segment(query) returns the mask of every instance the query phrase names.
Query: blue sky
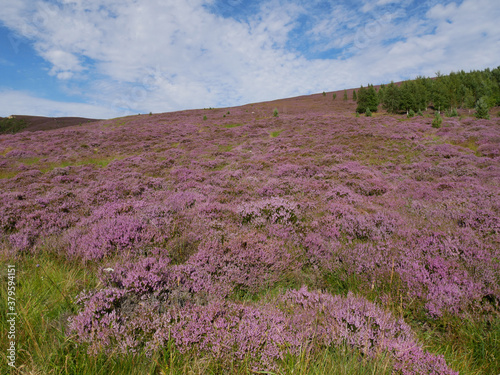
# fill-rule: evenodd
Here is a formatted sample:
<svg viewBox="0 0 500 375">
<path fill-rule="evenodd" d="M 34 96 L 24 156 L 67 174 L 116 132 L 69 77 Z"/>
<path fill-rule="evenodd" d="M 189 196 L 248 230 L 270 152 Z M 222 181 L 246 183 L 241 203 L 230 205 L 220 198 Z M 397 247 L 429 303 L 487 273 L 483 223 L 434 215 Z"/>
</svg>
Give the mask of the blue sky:
<svg viewBox="0 0 500 375">
<path fill-rule="evenodd" d="M 381 83 L 460 70 L 492 68 L 500 66 L 500 7 L 497 0 L 428 1 L 388 0 L 323 1 L 317 0 L 269 1 L 219 0 L 15 0 L 0 0 L 0 117 L 15 114 L 109 118 L 138 113 L 161 112 L 195 108 L 233 106 L 254 102 Z"/>
</svg>

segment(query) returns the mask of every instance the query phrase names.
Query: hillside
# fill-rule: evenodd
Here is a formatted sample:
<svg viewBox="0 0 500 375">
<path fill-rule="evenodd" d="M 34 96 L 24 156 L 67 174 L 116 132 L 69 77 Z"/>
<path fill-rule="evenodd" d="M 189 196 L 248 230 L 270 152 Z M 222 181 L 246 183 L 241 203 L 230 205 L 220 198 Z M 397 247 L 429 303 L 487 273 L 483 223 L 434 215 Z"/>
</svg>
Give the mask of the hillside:
<svg viewBox="0 0 500 375">
<path fill-rule="evenodd" d="M 22 131 L 41 131 L 57 129 L 76 125 L 80 125 L 91 122 L 97 121 L 99 120 L 76 117 L 56 117 L 52 118 L 39 116 L 13 115 L 6 118 L 0 117 L 0 134 L 5 133 L 14 133 Z"/>
<path fill-rule="evenodd" d="M 254 373 L 261 370 L 276 373 L 334 373 L 485 374 L 500 373 L 500 261 L 500 119 L 494 109 L 489 120 L 477 119 L 460 109 L 460 117 L 443 117 L 441 128 L 432 128 L 432 112 L 411 118 L 381 111 L 370 117 L 357 117 L 351 89 L 345 102 L 343 92 L 319 94 L 228 108 L 205 109 L 118 118 L 43 132 L 0 135 L 0 222 L 3 268 L 14 261 L 17 268 L 17 308 L 23 323 L 17 325 L 17 364 L 34 373 L 63 373 L 69 361 L 73 373 L 167 373 Z"/>
</svg>

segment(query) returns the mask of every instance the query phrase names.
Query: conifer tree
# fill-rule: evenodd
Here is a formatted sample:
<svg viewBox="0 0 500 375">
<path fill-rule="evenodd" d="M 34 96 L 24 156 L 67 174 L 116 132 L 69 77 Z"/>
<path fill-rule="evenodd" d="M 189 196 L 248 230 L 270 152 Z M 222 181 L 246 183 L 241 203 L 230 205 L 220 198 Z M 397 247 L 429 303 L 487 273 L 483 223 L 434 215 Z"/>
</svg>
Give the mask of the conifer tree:
<svg viewBox="0 0 500 375">
<path fill-rule="evenodd" d="M 440 128 L 442 123 L 442 117 L 441 117 L 439 112 L 436 112 L 435 116 L 432 122 L 432 127 L 435 128 Z"/>
<path fill-rule="evenodd" d="M 357 94 L 357 111 L 360 113 L 365 113 L 366 109 L 369 108 L 371 112 L 376 112 L 378 108 L 379 101 L 377 93 L 373 85 L 369 84 L 367 88 L 361 86 Z"/>
<path fill-rule="evenodd" d="M 490 118 L 489 113 L 489 108 L 488 104 L 484 98 L 484 96 L 477 101 L 475 109 L 476 111 L 476 115 L 475 113 L 476 118 L 481 119 L 488 119 Z"/>
<path fill-rule="evenodd" d="M 367 99 L 366 90 L 363 86 L 361 86 L 358 91 L 357 98 L 357 107 L 356 111 L 359 113 L 365 113 L 367 106 L 368 108 L 368 103 Z"/>
<path fill-rule="evenodd" d="M 398 86 L 395 85 L 394 82 L 392 82 L 384 88 L 383 101 L 383 105 L 386 110 L 391 113 L 395 113 L 398 111 L 400 104 L 400 94 Z"/>
</svg>

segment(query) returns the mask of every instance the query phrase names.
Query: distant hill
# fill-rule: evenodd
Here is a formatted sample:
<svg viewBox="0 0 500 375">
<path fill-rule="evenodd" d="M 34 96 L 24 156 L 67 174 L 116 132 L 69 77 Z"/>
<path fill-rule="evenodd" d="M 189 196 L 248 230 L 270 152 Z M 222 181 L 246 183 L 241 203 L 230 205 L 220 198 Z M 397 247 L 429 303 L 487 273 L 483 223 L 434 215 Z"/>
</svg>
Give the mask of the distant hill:
<svg viewBox="0 0 500 375">
<path fill-rule="evenodd" d="M 15 133 L 23 131 L 41 131 L 57 129 L 91 122 L 99 121 L 100 120 L 77 117 L 49 117 L 35 116 L 14 115 L 4 118 L 0 117 L 0 134 L 5 133 Z"/>
</svg>

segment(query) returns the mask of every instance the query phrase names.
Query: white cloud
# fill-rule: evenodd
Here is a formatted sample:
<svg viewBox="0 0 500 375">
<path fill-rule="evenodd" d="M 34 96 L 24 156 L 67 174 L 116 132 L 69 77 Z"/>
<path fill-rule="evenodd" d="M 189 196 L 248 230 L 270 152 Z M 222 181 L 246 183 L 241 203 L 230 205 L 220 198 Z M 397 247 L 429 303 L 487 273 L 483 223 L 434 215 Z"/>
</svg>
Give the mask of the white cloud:
<svg viewBox="0 0 500 375">
<path fill-rule="evenodd" d="M 337 5 L 328 13 L 308 14 L 313 22 L 304 30 L 313 51 L 327 51 L 333 48 L 345 48 L 345 55 L 336 59 L 309 59 L 298 50 L 287 50 L 291 31 L 298 27 L 300 17 L 308 12 L 308 3 L 276 0 L 265 2 L 257 12 L 243 21 L 210 13 L 206 6 L 215 1 L 191 0 L 182 1 L 172 0 L 61 0 L 57 6 L 42 2 L 33 7 L 30 0 L 18 0 L 5 5 L 0 20 L 17 33 L 33 40 L 36 51 L 53 66 L 49 72 L 66 81 L 78 84 L 85 99 L 103 106 L 91 106 L 93 112 L 110 107 L 109 115 L 165 111 L 186 108 L 226 106 L 290 96 L 392 80 L 419 74 L 432 75 L 438 70 L 445 72 L 458 69 L 480 68 L 499 65 L 500 53 L 497 22 L 500 10 L 495 0 L 466 0 L 461 4 L 436 5 L 423 14 L 416 14 L 408 7 L 409 1 L 384 0 L 364 3 L 364 12 Z M 228 0 L 227 7 L 236 9 L 243 4 L 238 0 Z"/>
<path fill-rule="evenodd" d="M 79 72 L 83 70 L 81 66 L 77 57 L 72 54 L 65 51 L 60 50 L 56 49 L 49 49 L 48 51 L 39 53 L 41 56 L 52 64 L 53 66 L 50 72 L 53 76 L 57 74 L 58 78 L 64 79 L 68 79 L 72 77 L 74 72 Z"/>
<path fill-rule="evenodd" d="M 440 19 L 445 19 L 451 17 L 453 17 L 457 12 L 457 5 L 454 3 L 450 3 L 446 5 L 440 4 L 438 4 L 430 9 L 427 13 L 427 17 L 431 18 Z"/>
<path fill-rule="evenodd" d="M 26 92 L 11 90 L 0 91 L 0 116 L 4 117 L 15 114 L 22 115 L 28 115 L 54 117 L 71 117 L 102 118 L 104 119 L 118 116 L 122 114 L 104 106 L 80 103 L 62 102 L 40 98 Z"/>
</svg>

